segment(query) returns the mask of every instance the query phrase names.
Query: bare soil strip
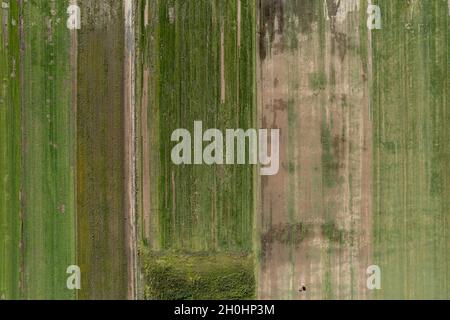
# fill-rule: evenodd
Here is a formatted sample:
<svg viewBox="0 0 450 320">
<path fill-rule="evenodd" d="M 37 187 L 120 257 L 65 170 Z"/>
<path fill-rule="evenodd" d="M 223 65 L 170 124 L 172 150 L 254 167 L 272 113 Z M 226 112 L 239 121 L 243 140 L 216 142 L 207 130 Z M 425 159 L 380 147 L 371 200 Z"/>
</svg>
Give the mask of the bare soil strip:
<svg viewBox="0 0 450 320">
<path fill-rule="evenodd" d="M 259 42 L 259 70 L 261 78 L 258 87 L 258 105 L 260 125 L 265 128 L 281 128 L 280 171 L 276 177 L 262 177 L 259 222 L 261 240 L 258 297 L 265 299 L 345 299 L 366 297 L 365 283 L 371 231 L 371 172 L 370 168 L 371 144 L 366 57 L 360 54 L 367 45 L 365 34 L 361 34 L 360 9 L 354 0 L 338 1 L 293 1 L 263 0 L 260 7 Z"/>
<path fill-rule="evenodd" d="M 126 219 L 127 223 L 126 228 L 128 267 L 128 298 L 133 300 L 136 296 L 136 273 L 137 269 L 136 230 L 136 217 L 135 206 L 136 184 L 136 154 L 135 103 L 135 31 L 134 8 L 132 0 L 124 0 L 125 36 L 125 46 L 124 75 L 125 79 L 124 84 L 124 116 L 125 138 L 124 144 L 125 160 L 125 169 L 126 191 L 125 201 Z"/>
</svg>

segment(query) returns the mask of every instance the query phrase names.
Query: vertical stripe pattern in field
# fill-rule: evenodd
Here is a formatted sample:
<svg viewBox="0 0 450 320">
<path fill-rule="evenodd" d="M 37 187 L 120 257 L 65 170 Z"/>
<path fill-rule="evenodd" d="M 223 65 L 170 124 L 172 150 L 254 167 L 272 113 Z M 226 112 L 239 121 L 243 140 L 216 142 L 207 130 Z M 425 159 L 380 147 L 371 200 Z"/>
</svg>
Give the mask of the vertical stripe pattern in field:
<svg viewBox="0 0 450 320">
<path fill-rule="evenodd" d="M 78 262 L 82 272 L 82 289 L 79 293 L 80 299 L 123 299 L 127 297 L 127 262 L 125 238 L 126 228 L 125 200 L 124 117 L 124 29 L 123 2 L 114 0 L 102 1 L 84 0 L 79 2 L 82 13 L 82 27 L 78 34 L 77 130 L 77 206 Z"/>
<path fill-rule="evenodd" d="M 146 84 L 148 104 L 144 132 L 148 157 L 155 157 L 150 161 L 144 160 L 144 166 L 151 166 L 146 170 L 154 179 L 150 179 L 150 202 L 144 215 L 146 223 L 143 227 L 149 235 L 150 245 L 156 249 L 177 249 L 197 251 L 206 250 L 252 250 L 252 210 L 253 206 L 252 167 L 243 165 L 233 166 L 184 165 L 176 166 L 171 162 L 171 149 L 177 143 L 171 141 L 172 132 L 179 128 L 188 129 L 193 134 L 194 121 L 203 121 L 203 130 L 218 128 L 224 132 L 225 128 L 241 128 L 245 130 L 253 126 L 254 118 L 253 86 L 254 81 L 253 50 L 253 5 L 243 1 L 241 8 L 242 20 L 237 24 L 237 1 L 180 1 L 150 1 L 147 8 L 153 16 L 146 32 L 147 46 L 143 76 Z M 238 30 L 241 36 L 238 40 Z"/>
<path fill-rule="evenodd" d="M 232 253 L 250 254 L 252 250 L 254 193 L 253 184 L 253 168 L 249 165 L 175 165 L 171 159 L 171 150 L 178 142 L 171 140 L 172 132 L 177 129 L 188 129 L 194 142 L 194 121 L 202 121 L 203 131 L 215 127 L 223 132 L 227 129 L 244 129 L 253 128 L 255 124 L 254 67 L 255 41 L 254 18 L 254 1 L 212 1 L 208 0 L 190 1 L 140 1 L 140 27 L 143 31 L 140 39 L 142 63 L 139 82 L 141 90 L 140 127 L 142 138 L 142 161 L 141 166 L 142 184 L 142 216 L 140 228 L 144 245 L 142 251 L 149 249 L 161 255 L 177 252 L 211 254 L 212 261 L 220 261 L 231 266 L 237 263 L 231 258 L 222 257 Z M 251 257 L 247 267 L 253 274 Z M 188 293 L 191 298 L 199 297 Z M 216 272 L 212 266 L 210 272 Z M 220 253 L 220 257 L 212 257 Z"/>
<path fill-rule="evenodd" d="M 0 90 L 0 299 L 17 299 L 20 295 L 19 287 L 20 281 L 20 233 L 21 226 L 20 219 L 20 202 L 21 152 L 20 148 L 21 134 L 21 106 L 19 89 L 20 85 L 19 16 L 19 7 L 17 1 L 5 2 L 7 5 L 0 8 L 1 25 L 0 36 L 0 78 L 2 84 Z"/>
<path fill-rule="evenodd" d="M 449 108 L 450 0 L 0 0 L 0 299 L 8 299 L 416 299 L 450 299 L 450 112 Z M 280 129 L 280 170 L 275 176 L 260 176 L 260 166 L 246 164 L 204 164 L 201 155 L 215 144 L 224 142 L 226 163 L 226 129 Z M 186 129 L 191 134 L 191 164 L 175 165 L 171 151 L 180 141 L 171 141 L 175 129 Z M 81 291 L 67 288 L 67 267 L 74 265 L 81 267 Z M 224 139 L 196 142 L 194 122 L 201 121 L 200 140 L 207 129 L 219 129 Z M 369 290 L 367 268 L 372 265 L 380 267 L 381 289 Z M 68 5 L 80 6 L 81 29 L 70 30 Z M 381 24 L 372 16 L 379 7 Z"/>
<path fill-rule="evenodd" d="M 67 1 L 2 1 L 2 43 L 1 50 L 2 90 L 0 111 L 2 132 L 1 137 L 1 169 L 0 241 L 0 298 L 53 299 L 70 299 L 75 297 L 74 291 L 69 291 L 66 286 L 66 268 L 75 263 L 74 194 L 74 132 L 71 104 L 69 48 L 70 37 L 65 26 Z"/>
<path fill-rule="evenodd" d="M 74 297 L 74 293 L 66 288 L 66 268 L 75 263 L 74 192 L 74 167 L 73 122 L 71 106 L 70 66 L 69 62 L 70 34 L 65 27 L 65 19 L 68 2 L 55 1 L 23 1 L 21 26 L 23 47 L 22 66 L 22 145 L 23 155 L 22 166 L 23 177 L 21 190 L 23 235 L 21 246 L 23 253 L 22 269 L 23 275 L 23 297 L 29 299 L 65 299 Z"/>
<path fill-rule="evenodd" d="M 388 299 L 450 299 L 450 212 L 450 112 L 449 108 L 450 94 L 449 82 L 450 74 L 450 33 L 448 0 L 424 1 L 377 1 L 383 14 L 383 28 L 373 33 L 373 92 L 372 97 L 374 140 L 374 261 L 382 270 L 382 290 L 377 291 L 377 297 Z"/>
<path fill-rule="evenodd" d="M 123 7 L 121 1 L 50 1 L 2 1 L 1 58 L 2 84 L 0 118 L 2 126 L 0 168 L 1 177 L 0 218 L 0 298 L 51 299 L 94 298 L 119 298 L 134 297 L 134 284 L 126 291 L 135 270 L 128 268 L 128 261 L 135 242 L 125 230 L 135 224 L 125 211 L 125 202 L 130 208 L 134 200 L 133 187 L 130 183 L 130 194 L 125 194 L 125 177 L 131 181 L 133 172 L 131 163 L 127 163 L 132 170 L 125 171 L 124 138 L 129 127 L 124 125 L 125 104 L 124 97 L 124 54 L 128 54 L 128 64 L 134 64 L 134 56 L 129 45 L 125 48 L 125 35 L 129 44 L 134 41 L 131 27 L 125 34 L 123 10 L 128 9 L 128 26 L 133 26 L 132 6 Z M 67 28 L 68 6 L 77 3 L 82 11 L 81 31 L 72 31 Z M 67 287 L 67 267 L 78 264 L 81 268 L 82 290 L 78 292 Z M 127 90 L 127 101 L 132 101 L 132 87 Z M 128 108 L 126 115 L 131 119 L 133 110 Z M 128 83 L 133 74 L 127 71 Z M 125 245 L 127 235 L 132 240 Z"/>
<path fill-rule="evenodd" d="M 449 131 L 446 124 L 448 119 L 449 23 L 448 1 L 360 1 L 356 0 L 296 1 L 261 0 L 259 10 L 259 61 L 258 110 L 260 123 L 282 128 L 281 172 L 277 177 L 261 179 L 260 229 L 261 227 L 259 294 L 261 298 L 324 299 L 381 298 L 397 299 L 430 298 L 447 299 L 449 294 L 448 183 Z M 373 264 L 381 268 L 381 288 L 374 293 L 366 288 L 366 268 Z M 369 31 L 367 25 L 369 3 L 381 7 L 382 28 Z"/>
</svg>

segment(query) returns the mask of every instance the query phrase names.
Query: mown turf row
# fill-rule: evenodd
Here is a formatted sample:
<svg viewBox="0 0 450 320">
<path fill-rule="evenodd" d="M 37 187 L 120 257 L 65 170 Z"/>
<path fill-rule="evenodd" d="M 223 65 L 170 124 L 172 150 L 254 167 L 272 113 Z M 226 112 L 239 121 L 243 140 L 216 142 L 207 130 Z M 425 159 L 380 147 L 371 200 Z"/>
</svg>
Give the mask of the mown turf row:
<svg viewBox="0 0 450 320">
<path fill-rule="evenodd" d="M 382 290 L 377 291 L 377 297 L 391 299 L 448 299 L 450 295 L 449 207 L 450 203 L 450 132 L 449 127 L 450 113 L 449 109 L 450 41 L 448 0 L 426 1 L 385 1 L 375 1 L 380 5 L 383 15 L 383 29 L 373 33 L 373 85 L 372 100 L 374 131 L 374 263 L 380 265 L 382 272 Z"/>
<path fill-rule="evenodd" d="M 79 265 L 82 271 L 82 287 L 78 296 L 82 299 L 125 299 L 127 295 L 127 265 L 125 235 L 126 217 L 125 213 L 124 126 L 124 63 L 124 20 L 121 1 L 110 0 L 104 1 L 86 0 L 79 2 L 82 13 L 82 28 L 78 33 L 77 134 L 77 254 Z"/>
<path fill-rule="evenodd" d="M 1 82 L 0 93 L 0 299 L 16 299 L 20 297 L 20 253 L 19 249 L 20 239 L 20 202 L 21 152 L 20 148 L 21 134 L 21 106 L 19 89 L 20 85 L 19 28 L 19 7 L 17 1 L 4 1 L 8 6 L 0 11 L 1 22 L 0 37 L 0 78 Z"/>
<path fill-rule="evenodd" d="M 171 141 L 172 131 L 182 127 L 193 133 L 194 121 L 203 121 L 203 129 L 218 128 L 224 132 L 228 128 L 253 128 L 255 124 L 254 67 L 254 15 L 255 9 L 253 1 L 179 1 L 140 1 L 140 28 L 145 31 L 139 41 L 143 61 L 140 75 L 141 93 L 142 171 L 142 208 L 141 233 L 144 246 L 163 254 L 178 252 L 199 252 L 228 254 L 232 252 L 250 253 L 252 249 L 253 217 L 253 167 L 246 165 L 232 166 L 184 165 L 178 166 L 172 163 L 171 150 L 176 143 Z"/>
<path fill-rule="evenodd" d="M 71 105 L 70 66 L 69 62 L 70 34 L 65 25 L 68 1 L 22 1 L 23 23 L 22 39 L 24 47 L 23 59 L 22 116 L 22 144 L 23 158 L 22 165 L 23 179 L 21 192 L 23 227 L 23 271 L 23 298 L 32 299 L 64 299 L 74 298 L 75 294 L 66 287 L 66 268 L 75 263 L 74 194 L 74 147 L 73 114 Z"/>
</svg>

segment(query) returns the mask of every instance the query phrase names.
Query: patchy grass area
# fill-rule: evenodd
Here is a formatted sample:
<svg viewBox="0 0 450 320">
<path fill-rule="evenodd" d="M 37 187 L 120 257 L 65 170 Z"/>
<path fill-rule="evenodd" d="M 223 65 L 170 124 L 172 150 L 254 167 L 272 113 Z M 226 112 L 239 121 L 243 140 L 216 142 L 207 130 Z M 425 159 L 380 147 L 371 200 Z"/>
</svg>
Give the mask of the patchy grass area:
<svg viewBox="0 0 450 320">
<path fill-rule="evenodd" d="M 180 254 L 150 254 L 145 256 L 143 266 L 143 273 L 145 281 L 144 294 L 144 299 L 154 299 L 173 300 L 177 299 L 188 300 L 209 300 L 224 299 L 228 300 L 247 299 L 253 299 L 255 292 L 255 281 L 252 256 L 240 255 L 212 254 L 208 252 L 184 255 Z"/>
</svg>

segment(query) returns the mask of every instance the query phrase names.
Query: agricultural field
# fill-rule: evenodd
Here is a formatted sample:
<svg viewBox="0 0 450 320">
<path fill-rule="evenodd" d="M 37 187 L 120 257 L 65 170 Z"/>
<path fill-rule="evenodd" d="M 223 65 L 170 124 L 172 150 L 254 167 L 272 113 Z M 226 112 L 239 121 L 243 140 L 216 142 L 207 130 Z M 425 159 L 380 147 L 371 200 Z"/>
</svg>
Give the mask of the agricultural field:
<svg viewBox="0 0 450 320">
<path fill-rule="evenodd" d="M 73 115 L 71 111 L 70 88 L 71 77 L 69 60 L 70 34 L 58 26 L 65 21 L 67 6 L 55 1 L 39 2 L 3 1 L 2 10 L 2 120 L 2 171 L 1 238 L 1 275 L 0 294 L 1 298 L 49 299 L 60 298 L 69 299 L 75 297 L 74 293 L 65 289 L 66 268 L 75 262 L 75 248 L 74 174 Z"/>
<path fill-rule="evenodd" d="M 377 298 L 394 299 L 450 299 L 450 237 L 449 233 L 450 151 L 449 109 L 450 51 L 450 4 L 445 1 L 413 1 L 409 3 L 381 1 L 380 6 L 385 15 L 383 33 L 373 33 L 373 93 L 371 97 L 373 120 L 373 170 L 374 174 L 373 183 L 373 260 L 383 268 L 383 290 L 377 292 Z"/>
<path fill-rule="evenodd" d="M 448 188 L 449 134 L 445 121 L 448 117 L 449 45 L 449 3 L 445 1 L 371 1 L 381 9 L 382 19 L 381 29 L 368 30 L 366 8 L 360 1 L 277 1 L 263 0 L 259 9 L 260 41 L 258 59 L 258 120 L 262 123 L 282 128 L 280 157 L 283 169 L 278 176 L 261 179 L 261 202 L 258 227 L 261 231 L 258 296 L 264 298 L 297 299 L 449 299 L 449 286 Z M 369 291 L 366 286 L 367 267 L 377 265 L 382 273 L 381 290 Z"/>
<path fill-rule="evenodd" d="M 221 269 L 232 277 L 237 262 L 247 258 L 243 272 L 253 274 L 253 262 L 252 255 L 254 227 L 254 168 L 249 165 L 230 166 L 198 164 L 176 166 L 171 160 L 171 151 L 176 143 L 171 141 L 172 131 L 182 127 L 193 133 L 195 121 L 202 121 L 203 129 L 252 128 L 256 124 L 255 109 L 255 7 L 252 1 L 164 1 L 140 1 L 139 27 L 142 31 L 139 39 L 141 70 L 137 70 L 138 79 L 136 84 L 139 91 L 138 106 L 141 159 L 139 173 L 142 182 L 139 227 L 140 254 L 145 265 L 158 262 L 156 255 L 167 257 L 166 264 L 177 267 L 192 254 L 211 255 L 211 259 L 223 259 L 230 268 Z M 254 296 L 254 277 L 246 277 L 246 299 Z M 211 274 L 217 273 L 212 264 L 211 268 L 203 270 L 199 277 L 205 281 L 213 281 Z M 146 278 L 158 277 L 153 272 L 157 266 L 146 268 Z M 142 291 L 155 292 L 151 281 L 148 289 L 143 283 Z M 165 297 L 178 297 L 174 291 L 172 296 L 167 293 Z M 229 298 L 233 296 L 232 287 Z M 211 291 L 211 297 L 216 297 Z"/>
<path fill-rule="evenodd" d="M 343 299 L 450 299 L 450 117 L 449 104 L 450 0 L 0 0 L 0 299 Z M 266 146 L 279 161 L 279 170 L 272 175 L 262 175 L 261 149 L 255 166 L 252 162 L 252 129 L 279 130 L 279 142 L 272 135 Z M 220 134 L 230 129 L 245 132 L 243 149 L 228 146 L 228 137 Z M 187 132 L 190 148 L 180 147 Z"/>
<path fill-rule="evenodd" d="M 81 282 L 80 299 L 125 299 L 127 295 L 127 281 L 128 277 L 127 264 L 125 192 L 125 144 L 124 73 L 124 45 L 125 37 L 122 1 L 103 1 L 89 0 L 80 2 L 80 8 L 83 13 L 81 24 L 88 26 L 78 31 L 77 44 L 78 67 L 77 72 L 77 196 L 77 253 L 79 266 L 85 275 Z"/>
<path fill-rule="evenodd" d="M 67 290 L 64 285 L 67 277 L 65 268 L 75 263 L 75 244 L 74 169 L 74 131 L 73 113 L 71 109 L 70 34 L 63 28 L 65 20 L 67 6 L 61 1 L 36 2 L 22 2 L 20 28 L 22 29 L 21 40 L 22 57 L 19 61 L 21 77 L 22 121 L 22 169 L 21 201 L 22 205 L 20 215 L 23 230 L 20 248 L 22 252 L 21 270 L 22 274 L 21 284 L 23 297 L 27 299 L 49 299 L 62 298 L 69 299 L 74 297 L 73 292 Z"/>
<path fill-rule="evenodd" d="M 358 1 L 342 1 L 340 5 L 332 1 L 326 1 L 326 5 L 317 1 L 261 1 L 259 21 L 260 34 L 258 60 L 258 117 L 260 125 L 281 128 L 280 151 L 281 170 L 277 176 L 261 178 L 259 221 L 258 225 L 260 232 L 258 294 L 261 298 L 290 299 L 367 299 L 365 268 L 369 267 L 372 223 L 371 198 L 371 126 L 369 108 L 370 46 L 364 8 L 360 9 Z"/>
<path fill-rule="evenodd" d="M 125 194 L 125 111 L 123 99 L 125 90 L 123 65 L 125 29 L 121 2 L 79 1 L 84 14 L 82 23 L 91 27 L 77 31 L 68 29 L 66 25 L 68 7 L 75 1 L 2 1 L 2 30 L 1 65 L 2 69 L 1 122 L 1 194 L 0 297 L 7 299 L 96 299 L 126 298 L 133 295 L 133 288 L 127 291 L 129 280 L 125 205 L 128 200 Z M 84 290 L 69 290 L 66 284 L 68 277 L 67 268 L 74 265 L 82 270 L 81 286 Z M 110 31 L 110 22 L 117 27 Z"/>
<path fill-rule="evenodd" d="M 20 80 L 17 67 L 20 60 L 19 28 L 17 27 L 19 19 L 19 7 L 12 2 L 7 11 L 2 9 L 1 15 L 0 52 L 0 74 L 2 83 L 0 91 L 0 299 L 14 299 L 19 297 L 20 293 L 19 287 L 21 275 L 20 271 L 21 255 L 18 249 L 21 241 L 20 230 L 21 230 L 20 215 L 21 204 L 20 199 L 21 164 L 21 152 L 20 148 L 21 134 L 21 108 L 19 88 Z M 15 21 L 15 27 L 11 21 Z"/>
</svg>

